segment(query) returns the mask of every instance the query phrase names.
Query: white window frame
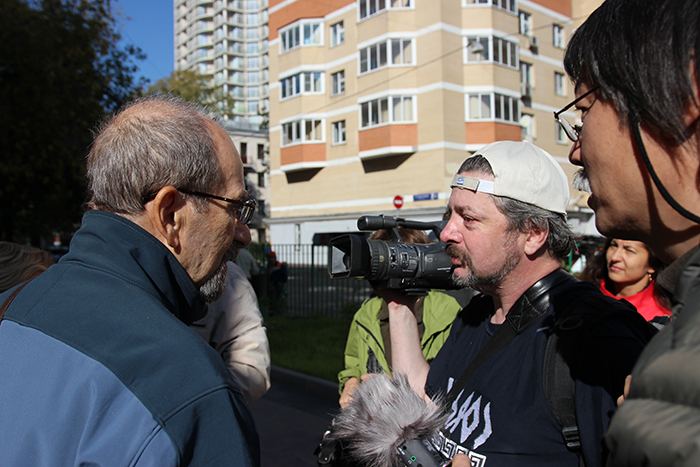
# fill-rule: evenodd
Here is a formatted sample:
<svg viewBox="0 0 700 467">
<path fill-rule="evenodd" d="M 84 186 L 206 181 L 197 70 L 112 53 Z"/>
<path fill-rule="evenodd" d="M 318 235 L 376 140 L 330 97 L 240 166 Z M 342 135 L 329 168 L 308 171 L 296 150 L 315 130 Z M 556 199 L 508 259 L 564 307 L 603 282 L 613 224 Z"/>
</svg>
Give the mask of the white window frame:
<svg viewBox="0 0 700 467">
<path fill-rule="evenodd" d="M 554 72 L 554 90 L 556 95 L 561 96 L 566 96 L 566 83 L 564 74 L 559 72 Z"/>
<path fill-rule="evenodd" d="M 463 38 L 464 49 L 463 54 L 464 64 L 488 62 L 505 66 L 514 69 L 519 69 L 519 46 L 518 42 L 495 36 L 467 36 Z M 483 51 L 476 53 L 472 52 L 473 48 L 470 44 L 478 43 L 483 47 Z M 503 47 L 505 43 L 506 56 L 503 60 Z"/>
<path fill-rule="evenodd" d="M 360 129 L 362 130 L 390 124 L 406 124 L 417 123 L 416 116 L 416 95 L 391 95 L 359 103 L 360 120 Z M 397 103 L 402 115 L 397 116 L 395 110 Z M 407 117 L 403 115 L 407 109 L 411 115 Z"/>
<path fill-rule="evenodd" d="M 519 30 L 520 34 L 527 36 L 531 36 L 533 32 L 532 23 L 532 18 L 531 14 L 521 10 L 518 11 L 519 25 Z"/>
<path fill-rule="evenodd" d="M 342 20 L 330 26 L 330 47 L 335 47 L 344 43 L 344 24 Z"/>
<path fill-rule="evenodd" d="M 492 6 L 499 9 L 513 13 L 517 13 L 517 0 L 462 0 L 462 6 L 481 6 L 485 5 Z"/>
<path fill-rule="evenodd" d="M 339 145 L 346 144 L 346 120 L 341 120 L 332 123 L 332 145 Z"/>
<path fill-rule="evenodd" d="M 295 23 L 287 27 L 280 29 L 279 33 L 280 39 L 279 44 L 280 55 L 300 47 L 323 46 L 323 22 L 316 20 L 315 21 L 303 20 Z M 309 28 L 315 28 L 312 30 Z"/>
<path fill-rule="evenodd" d="M 339 71 L 331 74 L 331 95 L 333 96 L 340 95 L 345 93 L 345 82 L 344 69 Z"/>
<path fill-rule="evenodd" d="M 306 94 L 324 94 L 324 72 L 301 72 L 296 74 L 280 79 L 280 100 L 285 100 Z"/>
<path fill-rule="evenodd" d="M 564 27 L 558 24 L 552 24 L 553 42 L 553 46 L 557 48 L 563 49 L 565 46 Z"/>
<path fill-rule="evenodd" d="M 358 71 L 361 76 L 387 67 L 398 67 L 415 66 L 415 40 L 406 38 L 388 38 L 388 39 L 375 43 L 358 50 Z M 399 58 L 395 63 L 394 58 Z M 396 46 L 399 50 L 394 50 Z M 406 52 L 407 47 L 410 49 Z M 374 62 L 375 66 L 371 67 Z M 394 54 L 398 51 L 398 55 Z"/>
<path fill-rule="evenodd" d="M 388 10 L 397 10 L 414 9 L 414 0 L 358 0 L 357 10 L 358 12 L 358 21 L 367 19 Z"/>
<path fill-rule="evenodd" d="M 281 124 L 281 147 L 286 147 L 299 144 L 312 143 L 320 143 L 324 142 L 324 119 L 318 118 L 308 118 L 287 122 Z M 313 137 L 309 138 L 308 133 L 310 129 L 318 138 Z"/>
<path fill-rule="evenodd" d="M 520 98 L 496 92 L 489 91 L 487 92 L 470 92 L 465 94 L 465 121 L 492 121 L 515 124 L 519 125 L 520 115 Z M 479 105 L 477 108 L 479 115 L 473 115 L 474 113 L 471 105 L 473 98 L 477 98 Z M 484 115 L 485 104 L 488 111 L 488 115 Z M 507 113 L 510 118 L 505 118 Z M 500 112 L 500 116 L 496 115 Z"/>
</svg>

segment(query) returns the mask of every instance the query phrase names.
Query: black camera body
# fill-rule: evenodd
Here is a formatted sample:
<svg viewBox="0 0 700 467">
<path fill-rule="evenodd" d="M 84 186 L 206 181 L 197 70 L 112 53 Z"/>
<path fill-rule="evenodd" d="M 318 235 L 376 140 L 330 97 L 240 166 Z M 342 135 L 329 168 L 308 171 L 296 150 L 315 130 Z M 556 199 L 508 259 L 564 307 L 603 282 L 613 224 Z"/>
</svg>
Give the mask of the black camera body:
<svg viewBox="0 0 700 467">
<path fill-rule="evenodd" d="M 389 218 L 382 216 L 363 216 L 358 219 L 358 230 L 372 230 L 386 229 L 391 231 L 394 241 L 385 241 L 368 239 L 361 235 L 348 234 L 337 237 L 330 241 L 329 256 L 329 271 L 331 278 L 362 278 L 370 281 L 373 287 L 380 289 L 385 288 L 400 289 L 406 293 L 424 293 L 431 289 L 451 289 L 455 288 L 451 279 L 453 267 L 450 256 L 445 252 L 446 245 L 442 243 L 432 244 L 413 244 L 403 242 L 398 232 L 398 227 L 421 230 L 432 230 L 438 238 L 442 229 L 440 223 L 427 223 L 396 218 Z"/>
</svg>

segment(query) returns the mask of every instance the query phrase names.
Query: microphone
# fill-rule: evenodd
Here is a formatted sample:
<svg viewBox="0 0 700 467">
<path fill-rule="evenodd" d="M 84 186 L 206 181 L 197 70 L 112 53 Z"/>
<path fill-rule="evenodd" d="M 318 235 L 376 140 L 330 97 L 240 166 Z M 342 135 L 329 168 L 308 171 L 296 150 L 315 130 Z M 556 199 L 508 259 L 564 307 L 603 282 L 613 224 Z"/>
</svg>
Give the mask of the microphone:
<svg viewBox="0 0 700 467">
<path fill-rule="evenodd" d="M 451 462 L 440 454 L 432 441 L 439 429 L 443 427 L 448 415 L 444 409 L 442 400 L 438 400 L 429 405 L 413 391 L 406 376 L 402 374 L 395 374 L 393 379 L 383 374 L 379 374 L 362 383 L 352 395 L 352 403 L 333 419 L 331 436 L 339 440 L 351 459 L 361 465 L 384 467 L 444 467 Z"/>
</svg>

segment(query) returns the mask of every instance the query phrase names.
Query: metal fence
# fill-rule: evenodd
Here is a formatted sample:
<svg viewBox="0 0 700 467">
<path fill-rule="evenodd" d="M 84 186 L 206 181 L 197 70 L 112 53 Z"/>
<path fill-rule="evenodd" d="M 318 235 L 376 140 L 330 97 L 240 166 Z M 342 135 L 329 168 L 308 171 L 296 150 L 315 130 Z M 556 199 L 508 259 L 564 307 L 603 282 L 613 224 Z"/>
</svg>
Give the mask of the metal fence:
<svg viewBox="0 0 700 467">
<path fill-rule="evenodd" d="M 331 279 L 328 272 L 328 246 L 305 244 L 300 245 L 276 244 L 271 249 L 276 253 L 278 261 L 286 263 L 288 276 L 284 297 L 272 297 L 267 290 L 259 297 L 264 313 L 281 313 L 293 315 L 319 315 L 339 317 L 347 313 L 354 313 L 365 299 L 371 296 L 371 287 L 366 280 L 354 279 Z M 250 248 L 252 254 L 260 261 L 265 255 L 264 249 Z"/>
</svg>

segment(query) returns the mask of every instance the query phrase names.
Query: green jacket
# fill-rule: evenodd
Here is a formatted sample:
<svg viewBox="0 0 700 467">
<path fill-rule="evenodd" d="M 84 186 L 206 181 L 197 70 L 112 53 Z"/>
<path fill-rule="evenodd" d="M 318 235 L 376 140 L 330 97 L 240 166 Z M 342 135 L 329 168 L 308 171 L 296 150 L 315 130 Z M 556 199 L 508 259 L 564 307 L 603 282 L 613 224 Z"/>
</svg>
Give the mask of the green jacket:
<svg viewBox="0 0 700 467">
<path fill-rule="evenodd" d="M 338 374 L 340 394 L 342 392 L 345 382 L 352 377 L 360 379 L 361 375 L 367 373 L 367 365 L 370 348 L 386 374 L 391 375 L 385 354 L 385 350 L 380 328 L 379 315 L 382 304 L 382 298 L 375 297 L 365 301 L 354 317 L 348 336 L 344 357 L 345 369 Z M 425 328 L 421 344 L 424 356 L 429 363 L 433 360 L 446 340 L 453 322 L 457 314 L 462 308 L 454 297 L 438 291 L 430 291 L 424 299 L 423 308 L 423 321 Z"/>
</svg>

